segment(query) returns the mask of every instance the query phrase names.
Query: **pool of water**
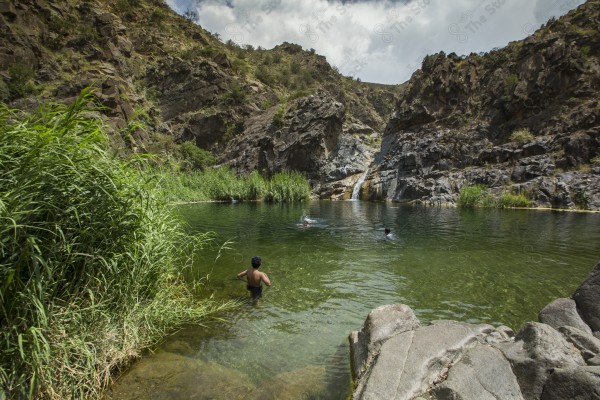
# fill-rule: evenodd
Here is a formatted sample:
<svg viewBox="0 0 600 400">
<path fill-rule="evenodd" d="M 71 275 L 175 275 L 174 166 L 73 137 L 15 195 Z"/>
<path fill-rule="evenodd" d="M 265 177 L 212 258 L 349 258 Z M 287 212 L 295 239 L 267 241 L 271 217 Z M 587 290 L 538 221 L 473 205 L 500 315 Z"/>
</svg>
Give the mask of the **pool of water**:
<svg viewBox="0 0 600 400">
<path fill-rule="evenodd" d="M 170 338 L 161 349 L 136 364 L 114 387 L 112 399 L 156 398 L 161 399 L 193 398 L 198 399 L 346 399 L 351 392 L 347 337 L 352 330 L 359 330 L 369 310 L 384 304 L 404 303 L 410 306 L 423 323 L 436 319 L 452 319 L 469 322 L 511 326 L 516 331 L 526 321 L 536 320 L 540 309 L 556 298 L 570 296 L 600 258 L 600 214 L 543 211 L 415 207 L 353 201 L 321 201 L 298 205 L 238 204 L 207 203 L 177 207 L 178 211 L 189 224 L 191 232 L 215 232 L 215 243 L 229 242 L 220 251 L 217 245 L 204 251 L 193 272 L 196 277 L 205 277 L 206 295 L 221 299 L 241 299 L 241 307 L 222 316 L 223 320 L 204 327 L 188 327 Z M 247 268 L 253 255 L 262 256 L 261 270 L 267 273 L 273 284 L 256 304 L 250 301 L 244 283 L 234 279 L 237 273 Z M 306 229 L 300 222 L 304 214 L 312 221 Z M 384 238 L 384 227 L 392 228 L 392 238 Z"/>
</svg>

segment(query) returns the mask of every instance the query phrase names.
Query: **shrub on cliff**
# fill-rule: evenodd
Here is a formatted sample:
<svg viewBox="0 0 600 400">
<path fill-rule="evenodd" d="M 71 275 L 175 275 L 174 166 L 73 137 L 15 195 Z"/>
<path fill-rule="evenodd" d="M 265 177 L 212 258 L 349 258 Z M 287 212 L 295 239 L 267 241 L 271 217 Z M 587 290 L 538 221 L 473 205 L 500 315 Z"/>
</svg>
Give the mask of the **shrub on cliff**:
<svg viewBox="0 0 600 400">
<path fill-rule="evenodd" d="M 511 133 L 510 139 L 512 142 L 516 142 L 520 144 L 525 143 L 531 141 L 535 139 L 535 136 L 531 133 L 529 129 L 525 128 L 517 130 L 516 130 Z"/>
<path fill-rule="evenodd" d="M 470 185 L 462 188 L 459 193 L 458 205 L 462 207 L 471 207 L 480 206 L 483 202 L 487 195 L 487 190 L 484 186 L 480 185 Z"/>
</svg>

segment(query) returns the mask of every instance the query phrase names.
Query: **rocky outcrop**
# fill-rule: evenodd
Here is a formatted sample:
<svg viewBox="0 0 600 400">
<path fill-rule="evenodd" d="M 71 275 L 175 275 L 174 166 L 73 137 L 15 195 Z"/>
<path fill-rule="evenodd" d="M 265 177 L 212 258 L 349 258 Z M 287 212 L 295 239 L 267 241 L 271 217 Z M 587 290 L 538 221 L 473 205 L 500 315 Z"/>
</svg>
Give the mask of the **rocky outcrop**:
<svg viewBox="0 0 600 400">
<path fill-rule="evenodd" d="M 421 69 L 413 74 L 385 130 L 381 150 L 377 155 L 366 183 L 368 198 L 431 204 L 455 204 L 462 187 L 476 184 L 488 187 L 497 198 L 504 193 L 525 195 L 538 207 L 600 209 L 600 111 L 598 100 L 600 61 L 594 49 L 600 48 L 600 34 L 585 22 L 600 18 L 600 4 L 596 1 L 589 1 L 559 20 L 550 22 L 529 38 L 483 55 L 463 57 L 441 53 L 425 57 Z"/>
<path fill-rule="evenodd" d="M 454 399 L 526 399 L 600 399 L 600 368 L 598 364 L 600 345 L 596 328 L 586 325 L 574 312 L 573 299 L 560 299 L 549 304 L 540 314 L 540 318 L 554 325 L 538 322 L 527 322 L 516 335 L 508 328 L 448 321 L 435 321 L 425 326 L 421 325 L 410 308 L 401 304 L 381 306 L 370 313 L 360 331 L 352 332 L 350 339 L 352 373 L 355 384 L 353 399 L 439 400 Z M 600 262 L 578 290 L 593 287 L 600 272 Z"/>
<path fill-rule="evenodd" d="M 295 100 L 285 108 L 278 106 L 250 118 L 245 124 L 244 132 L 230 141 L 220 156 L 220 162 L 240 171 L 250 171 L 257 170 L 266 175 L 271 175 L 277 172 L 294 170 L 305 174 L 310 181 L 313 187 L 323 187 L 319 192 L 331 191 L 330 195 L 334 194 L 331 183 L 364 171 L 371 161 L 374 149 L 364 144 L 363 140 L 343 129 L 345 107 L 325 92 L 319 92 L 313 95 Z M 343 197 L 348 188 L 342 184 L 342 192 L 337 194 Z M 372 128 L 364 127 L 366 131 L 372 132 Z"/>
</svg>

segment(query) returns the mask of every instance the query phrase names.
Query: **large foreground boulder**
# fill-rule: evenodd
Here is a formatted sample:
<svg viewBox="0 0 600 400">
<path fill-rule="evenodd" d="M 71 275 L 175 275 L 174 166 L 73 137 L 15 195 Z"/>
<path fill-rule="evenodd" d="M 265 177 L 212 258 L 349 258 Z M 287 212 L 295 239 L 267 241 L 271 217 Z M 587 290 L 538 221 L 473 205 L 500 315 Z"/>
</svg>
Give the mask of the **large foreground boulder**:
<svg viewBox="0 0 600 400">
<path fill-rule="evenodd" d="M 557 299 L 540 311 L 540 322 L 527 322 L 514 338 L 510 328 L 450 321 L 435 321 L 423 327 L 408 306 L 400 304 L 379 307 L 370 313 L 361 330 L 350 334 L 352 372 L 355 386 L 352 400 L 498 400 L 517 400 L 600 399 L 600 341 L 595 323 L 600 323 L 600 265 L 599 263 L 570 299 Z"/>
</svg>

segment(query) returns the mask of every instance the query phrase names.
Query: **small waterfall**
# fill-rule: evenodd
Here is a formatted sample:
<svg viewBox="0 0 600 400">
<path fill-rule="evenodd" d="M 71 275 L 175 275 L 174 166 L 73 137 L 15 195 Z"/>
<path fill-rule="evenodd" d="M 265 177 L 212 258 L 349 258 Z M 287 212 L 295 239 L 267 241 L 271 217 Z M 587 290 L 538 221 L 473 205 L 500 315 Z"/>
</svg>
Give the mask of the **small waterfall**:
<svg viewBox="0 0 600 400">
<path fill-rule="evenodd" d="M 358 200 L 361 188 L 367 176 L 368 172 L 368 167 L 365 171 L 359 178 L 355 184 L 353 190 L 351 198 L 353 200 Z"/>
</svg>

